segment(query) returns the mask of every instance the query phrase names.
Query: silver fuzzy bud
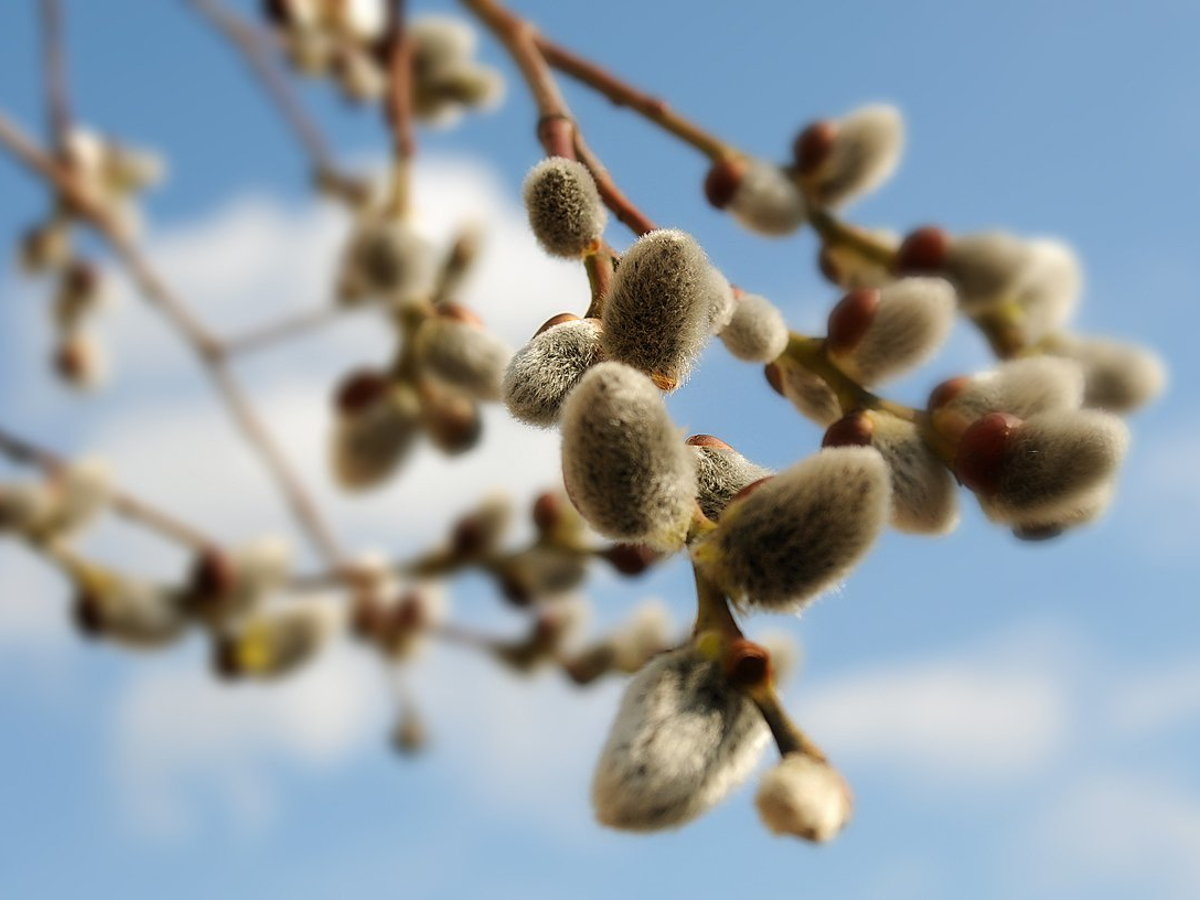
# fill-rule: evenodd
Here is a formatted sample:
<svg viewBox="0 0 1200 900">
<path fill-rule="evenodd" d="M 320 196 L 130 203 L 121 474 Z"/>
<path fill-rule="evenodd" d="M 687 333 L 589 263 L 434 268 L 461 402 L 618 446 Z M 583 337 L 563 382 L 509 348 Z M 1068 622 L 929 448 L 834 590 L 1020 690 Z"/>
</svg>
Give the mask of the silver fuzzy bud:
<svg viewBox="0 0 1200 900">
<path fill-rule="evenodd" d="M 952 531 L 958 523 L 958 489 L 951 472 L 933 452 L 921 436 L 915 424 L 884 412 L 869 412 L 872 425 L 871 445 L 880 452 L 889 468 L 892 490 L 891 525 L 899 531 L 908 533 L 938 535 Z"/>
<path fill-rule="evenodd" d="M 1046 412 L 1078 409 L 1083 400 L 1084 378 L 1082 368 L 1075 361 L 1042 356 L 1006 361 L 992 370 L 970 378 L 958 393 L 940 408 L 932 411 L 940 431 L 940 419 L 953 416 L 968 424 L 989 413 L 1006 412 L 1024 418 Z"/>
<path fill-rule="evenodd" d="M 1032 240 L 1028 245 L 1029 257 L 1022 280 L 1017 287 L 1012 301 L 1019 314 L 1021 335 L 1027 347 L 1061 331 L 1073 315 L 1083 288 L 1083 277 L 1080 263 L 1072 249 L 1062 242 L 1049 239 Z"/>
<path fill-rule="evenodd" d="M 735 357 L 743 361 L 766 363 L 776 359 L 786 348 L 789 337 L 789 330 L 781 313 L 770 301 L 759 295 L 743 293 L 735 298 L 731 320 L 718 334 L 728 351 Z"/>
<path fill-rule="evenodd" d="M 506 369 L 513 354 L 511 348 L 499 337 L 477 325 L 444 316 L 436 316 L 428 319 L 420 326 L 415 339 L 415 350 L 419 363 L 447 383 L 460 388 L 478 400 L 487 401 L 500 401 L 502 394 L 502 385 Z"/>
<path fill-rule="evenodd" d="M 783 169 L 764 160 L 748 159 L 741 170 L 740 178 L 727 206 L 738 222 L 748 229 L 768 236 L 783 236 L 793 232 L 807 221 L 809 210 L 802 193 Z"/>
<path fill-rule="evenodd" d="M 851 346 L 839 347 L 833 341 L 833 333 L 828 345 L 830 360 L 852 378 L 864 385 L 876 384 L 900 375 L 927 360 L 947 338 L 955 318 L 955 294 L 950 284 L 941 278 L 914 277 L 902 279 L 877 291 L 878 301 L 867 325 Z"/>
<path fill-rule="evenodd" d="M 601 359 L 599 320 L 590 318 L 569 321 L 554 325 L 534 337 L 511 358 L 503 378 L 502 391 L 504 403 L 515 418 L 532 425 L 551 427 L 557 423 L 563 402 L 588 369 Z"/>
<path fill-rule="evenodd" d="M 854 111 L 837 121 L 835 135 L 824 159 L 815 171 L 806 175 L 806 180 L 817 200 L 825 207 L 838 207 L 859 196 L 873 190 L 889 178 L 898 164 L 904 144 L 904 125 L 902 116 L 896 108 L 885 104 L 874 104 Z"/>
<path fill-rule="evenodd" d="M 955 285 L 961 307 L 968 312 L 978 312 L 1012 297 L 1020 285 L 1030 263 L 1030 245 L 1009 233 L 994 231 L 952 238 L 947 249 L 943 267 L 946 277 Z"/>
<path fill-rule="evenodd" d="M 607 213 L 590 172 L 579 162 L 559 157 L 551 157 L 540 162 L 526 176 L 522 191 L 531 229 L 543 249 L 551 255 L 567 258 L 579 258 L 602 236 L 607 220 Z"/>
<path fill-rule="evenodd" d="M 711 332 L 731 314 L 732 290 L 722 275 L 712 266 L 698 243 L 689 235 L 679 230 L 661 229 L 644 234 L 622 257 L 604 307 L 602 345 L 608 358 L 628 364 L 651 376 L 660 388 L 670 391 L 685 379 Z"/>
<path fill-rule="evenodd" d="M 654 657 L 629 683 L 595 771 L 591 793 L 598 822 L 609 827 L 635 831 L 651 831 L 683 825 L 709 810 L 749 774 L 768 736 L 764 723 L 753 703 L 727 680 L 718 662 L 706 658 L 690 646 Z"/>
<path fill-rule="evenodd" d="M 406 220 L 375 212 L 362 215 L 343 253 L 338 279 L 338 298 L 343 304 L 352 305 L 374 298 L 397 303 L 406 303 L 430 295 L 437 277 L 437 260 L 432 244 Z"/>
<path fill-rule="evenodd" d="M 780 357 L 777 362 L 767 367 L 768 379 L 776 390 L 790 402 L 804 417 L 826 428 L 842 416 L 842 410 L 836 395 L 824 380 L 803 366 L 785 357 Z"/>
<path fill-rule="evenodd" d="M 85 632 L 129 647 L 147 649 L 167 645 L 181 637 L 188 624 L 179 592 L 166 586 L 147 581 L 127 577 L 98 567 L 86 566 L 74 572 L 78 588 L 74 612 L 79 627 Z"/>
<path fill-rule="evenodd" d="M 817 594 L 835 585 L 861 560 L 888 521 L 891 494 L 889 470 L 879 453 L 870 447 L 830 447 L 798 463 L 728 505 L 717 528 L 691 550 L 696 566 L 740 605 L 780 612 L 798 612 Z"/>
<path fill-rule="evenodd" d="M 753 463 L 732 448 L 704 435 L 691 438 L 687 442 L 696 458 L 697 500 L 706 517 L 714 521 L 718 520 L 723 510 L 737 493 L 753 482 L 772 475 L 773 471 Z"/>
<path fill-rule="evenodd" d="M 406 457 L 421 429 L 421 408 L 416 390 L 407 383 L 390 384 L 380 396 L 361 408 L 339 415 L 334 424 L 330 453 L 332 472 L 337 483 L 346 490 L 365 490 L 387 481 Z"/>
<path fill-rule="evenodd" d="M 791 835 L 815 842 L 825 842 L 836 836 L 850 818 L 853 804 L 851 792 L 844 778 L 826 762 L 801 753 L 790 753 L 763 776 L 755 800 L 762 821 L 771 832 L 778 835 Z"/>
<path fill-rule="evenodd" d="M 1102 338 L 1065 335 L 1055 338 L 1047 353 L 1077 361 L 1083 369 L 1084 387 L 1083 404 L 1088 407 L 1123 413 L 1132 411 L 1151 401 L 1161 393 L 1167 383 L 1167 372 L 1162 360 L 1151 351 L 1138 345 Z"/>
<path fill-rule="evenodd" d="M 621 363 L 603 362 L 592 368 L 564 403 L 562 417 L 562 451 L 565 486 L 574 504 L 593 527 L 606 536 L 621 540 L 649 544 L 657 549 L 672 550 L 682 546 L 690 524 L 696 492 L 695 457 L 680 440 L 658 390 L 643 374 Z"/>
</svg>

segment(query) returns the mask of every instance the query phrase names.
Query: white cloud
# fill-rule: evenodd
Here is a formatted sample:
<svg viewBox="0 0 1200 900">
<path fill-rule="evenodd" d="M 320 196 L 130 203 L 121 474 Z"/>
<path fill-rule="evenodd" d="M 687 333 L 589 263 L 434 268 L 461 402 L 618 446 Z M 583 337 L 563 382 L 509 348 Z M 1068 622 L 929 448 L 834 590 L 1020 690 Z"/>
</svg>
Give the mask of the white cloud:
<svg viewBox="0 0 1200 900">
<path fill-rule="evenodd" d="M 1103 888 L 1107 896 L 1128 888 L 1130 896 L 1190 899 L 1200 896 L 1200 797 L 1160 778 L 1147 777 L 1121 772 L 1109 772 L 1082 777 L 1056 797 L 1031 830 L 1029 854 L 1042 863 L 1036 874 L 1045 881 L 1048 895 L 1061 897 L 1067 888 L 1092 888 Z"/>
<path fill-rule="evenodd" d="M 1111 724 L 1120 732 L 1137 736 L 1161 731 L 1183 724 L 1200 724 L 1200 662 L 1189 660 L 1121 679 L 1113 688 L 1110 705 Z"/>
<path fill-rule="evenodd" d="M 984 785 L 1023 777 L 1050 765 L 1067 742 L 1072 722 L 1072 674 L 1064 667 L 1062 650 L 1048 634 L 1037 629 L 1027 629 L 969 653 L 958 652 L 938 658 L 878 666 L 804 688 L 797 701 L 802 721 L 835 758 L 869 765 L 935 782 Z"/>
</svg>

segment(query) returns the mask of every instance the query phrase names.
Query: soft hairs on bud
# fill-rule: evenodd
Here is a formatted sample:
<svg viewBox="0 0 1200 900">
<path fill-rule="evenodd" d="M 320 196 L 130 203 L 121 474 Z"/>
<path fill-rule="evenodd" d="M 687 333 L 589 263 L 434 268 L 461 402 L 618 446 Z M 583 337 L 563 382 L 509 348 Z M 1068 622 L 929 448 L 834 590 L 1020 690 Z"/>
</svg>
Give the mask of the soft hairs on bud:
<svg viewBox="0 0 1200 900">
<path fill-rule="evenodd" d="M 873 425 L 871 443 L 881 454 L 889 467 L 892 489 L 891 524 L 899 531 L 917 534 L 944 534 L 953 530 L 958 522 L 957 489 L 950 471 L 930 449 L 914 424 L 887 413 L 870 413 Z"/>
<path fill-rule="evenodd" d="M 691 446 L 696 457 L 698 494 L 697 499 L 705 516 L 714 521 L 718 520 L 724 509 L 736 493 L 753 482 L 773 474 L 772 470 L 760 466 L 747 459 L 735 450 L 708 446 Z"/>
<path fill-rule="evenodd" d="M 1103 507 L 1095 508 L 1099 489 L 1108 485 L 1123 457 L 1128 444 L 1128 431 L 1123 422 L 1114 415 L 1092 410 L 1077 410 L 1033 416 L 1014 429 L 1006 445 L 995 489 L 979 494 L 985 513 L 995 521 L 1021 526 L 1044 525 L 1061 520 L 1066 524 L 1078 519 L 1081 505 L 1089 510 L 1088 519 L 1098 515 Z"/>
<path fill-rule="evenodd" d="M 1077 409 L 1082 403 L 1084 386 L 1083 372 L 1079 364 L 1071 360 L 1040 356 L 1007 361 L 991 371 L 973 377 L 964 383 L 960 390 L 938 407 L 930 410 L 936 429 L 955 439 L 970 424 L 985 415 L 996 412 L 1006 412 L 1024 418 L 1046 412 Z"/>
<path fill-rule="evenodd" d="M 683 544 L 691 519 L 696 491 L 695 459 L 678 434 L 667 413 L 660 393 L 644 375 L 620 363 L 604 362 L 590 370 L 564 404 L 562 418 L 562 450 L 564 478 L 568 493 L 581 513 L 601 533 L 617 539 L 650 544 L 661 549 L 676 549 Z"/>
<path fill-rule="evenodd" d="M 827 427 L 841 417 L 842 411 L 836 395 L 823 379 L 798 363 L 782 356 L 778 362 L 767 367 L 769 379 L 779 392 L 804 416 L 819 425 Z"/>
<path fill-rule="evenodd" d="M 424 322 L 417 334 L 416 349 L 419 361 L 442 380 L 462 389 L 478 400 L 497 401 L 501 398 L 504 373 L 512 355 L 511 349 L 502 339 L 474 324 L 437 316 Z"/>
<path fill-rule="evenodd" d="M 431 293 L 436 277 L 436 259 L 432 245 L 408 221 L 377 213 L 362 216 L 344 252 L 339 274 L 338 289 L 339 299 L 346 304 L 354 304 L 372 297 L 389 301 L 407 302 Z"/>
<path fill-rule="evenodd" d="M 629 682 L 593 778 L 592 797 L 598 821 L 606 826 L 635 831 L 649 831 L 680 826 L 706 812 L 747 776 L 765 742 L 768 732 L 754 704 L 726 680 L 719 663 L 705 658 L 690 646 L 655 657 Z"/>
<path fill-rule="evenodd" d="M 897 376 L 917 366 L 932 355 L 947 337 L 955 317 L 955 294 L 950 284 L 941 278 L 905 278 L 879 291 L 879 299 L 872 319 L 855 346 L 842 350 L 830 347 L 830 358 L 838 367 L 862 384 L 875 384 Z"/>
<path fill-rule="evenodd" d="M 1084 382 L 1083 405 L 1119 413 L 1129 412 L 1156 398 L 1164 388 L 1167 378 L 1166 368 L 1160 358 L 1147 349 L 1120 341 L 1090 337 L 1059 336 L 1046 352 L 1076 361 L 1082 366 Z"/>
<path fill-rule="evenodd" d="M 864 555 L 887 522 L 891 495 L 888 469 L 878 451 L 867 447 L 832 447 L 798 463 L 726 507 L 717 529 L 692 551 L 697 565 L 739 604 L 780 612 L 799 611 L 810 599 L 846 576 Z"/>
<path fill-rule="evenodd" d="M 780 167 L 758 159 L 745 160 L 740 172 L 740 178 L 728 205 L 729 210 L 738 222 L 748 229 L 768 236 L 780 236 L 792 233 L 804 223 L 808 216 L 808 209 L 802 193 Z"/>
<path fill-rule="evenodd" d="M 843 777 L 826 762 L 798 753 L 790 753 L 764 775 L 755 799 L 762 821 L 771 832 L 778 835 L 792 835 L 815 842 L 825 842 L 836 836 L 849 819 L 852 811 L 852 795 Z"/>
<path fill-rule="evenodd" d="M 590 367 L 600 359 L 600 322 L 595 319 L 583 319 L 558 324 L 537 335 L 511 358 L 503 380 L 502 391 L 504 403 L 515 418 L 532 425 L 551 427 L 558 421 L 560 409 L 565 399 Z"/>
<path fill-rule="evenodd" d="M 786 348 L 790 333 L 781 312 L 764 297 L 752 294 L 741 294 L 735 301 L 730 321 L 719 333 L 719 337 L 732 355 L 743 361 L 765 363 L 776 359 Z"/>
<path fill-rule="evenodd" d="M 407 455 L 420 431 L 421 413 L 417 392 L 407 383 L 388 385 L 383 394 L 365 408 L 339 417 L 335 423 L 330 449 L 331 465 L 335 479 L 345 490 L 364 490 L 379 484 L 391 476 Z"/>
<path fill-rule="evenodd" d="M 969 312 L 976 312 L 1012 297 L 1025 276 L 1030 260 L 1030 245 L 1009 233 L 996 231 L 960 236 L 950 240 L 943 266 L 944 274 L 955 286 L 961 306 Z"/>
<path fill-rule="evenodd" d="M 671 390 L 685 378 L 713 328 L 728 321 L 733 293 L 723 276 L 711 265 L 697 242 L 683 231 L 665 229 L 650 232 L 639 239 L 620 260 L 604 309 L 602 344 L 608 357 L 623 362 L 652 376 L 660 387 Z"/>
<path fill-rule="evenodd" d="M 558 157 L 552 157 L 542 161 L 531 170 L 524 181 L 523 196 L 531 228 L 543 249 L 551 255 L 569 258 L 579 257 L 603 234 L 607 213 L 590 172 L 579 162 Z"/>
<path fill-rule="evenodd" d="M 815 198 L 824 206 L 835 207 L 874 189 L 888 179 L 898 165 L 904 142 L 904 124 L 900 112 L 890 105 L 876 104 L 859 109 L 840 119 L 826 158 L 807 179 Z"/>
</svg>

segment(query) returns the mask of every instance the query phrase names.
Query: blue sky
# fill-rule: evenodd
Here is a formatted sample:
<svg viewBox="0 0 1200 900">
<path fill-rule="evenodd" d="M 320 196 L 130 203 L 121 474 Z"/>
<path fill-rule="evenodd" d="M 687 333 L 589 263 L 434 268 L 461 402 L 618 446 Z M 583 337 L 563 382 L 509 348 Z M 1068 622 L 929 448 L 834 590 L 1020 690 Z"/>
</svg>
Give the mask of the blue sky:
<svg viewBox="0 0 1200 900">
<path fill-rule="evenodd" d="M 711 12 L 689 2 L 610 2 L 602 19 L 580 3 L 517 3 L 550 34 L 595 57 L 756 154 L 782 156 L 799 124 L 881 99 L 906 113 L 909 148 L 894 180 L 852 210 L 855 221 L 902 229 L 934 220 L 961 231 L 994 226 L 1070 240 L 1085 262 L 1088 287 L 1078 327 L 1155 346 L 1172 370 L 1168 395 L 1132 419 L 1134 443 L 1113 511 L 1102 524 L 1048 545 L 1019 545 L 964 502 L 964 524 L 945 540 L 889 535 L 843 588 L 796 620 L 753 620 L 751 634 L 782 627 L 805 645 L 804 671 L 788 689 L 789 705 L 855 784 L 857 818 L 835 844 L 815 849 L 766 835 L 744 788 L 707 818 L 677 833 L 638 838 L 601 831 L 589 818 L 587 780 L 620 686 L 580 694 L 550 675 L 526 685 L 453 652 L 436 653 L 414 677 L 436 737 L 429 756 L 410 764 L 387 751 L 388 706 L 381 674 L 352 650 L 337 652 L 290 686 L 232 691 L 209 688 L 198 642 L 152 658 L 79 642 L 66 622 L 64 587 L 12 546 L 0 547 L 0 896 L 343 894 L 349 889 L 420 897 L 721 896 L 736 890 L 870 898 L 1193 897 L 1200 894 L 1200 619 L 1195 597 L 1200 521 L 1198 378 L 1195 160 L 1200 152 L 1200 74 L 1193 53 L 1200 12 L 1194 3 L 743 3 Z M 238 62 L 180 3 L 67 1 L 76 105 L 83 120 L 170 155 L 171 179 L 150 198 L 151 252 L 218 331 L 232 331 L 321 300 L 344 219 L 308 198 L 302 158 Z M 59 389 L 46 375 L 44 289 L 21 281 L 5 257 L 0 267 L 0 421 L 71 452 L 103 451 L 129 485 L 204 524 L 246 536 L 284 527 L 279 507 L 185 356 L 151 312 L 125 296 L 100 325 L 117 367 L 111 388 L 84 401 Z M 454 131 L 423 135 L 418 198 L 435 233 L 472 214 L 494 233 L 470 301 L 515 344 L 555 311 L 583 306 L 585 289 L 575 268 L 542 260 L 521 227 L 517 186 L 536 156 L 530 104 L 511 77 L 505 106 Z M 769 241 L 747 235 L 703 202 L 699 158 L 604 102 L 572 88 L 567 98 L 619 183 L 659 222 L 690 229 L 733 280 L 770 296 L 798 328 L 818 327 L 835 295 L 815 276 L 812 235 Z M 362 502 L 317 489 L 355 545 L 415 549 L 486 486 L 505 483 L 524 498 L 556 476 L 554 438 L 528 434 L 499 414 L 489 418 L 489 443 L 506 448 L 502 466 L 484 452 L 451 464 L 424 453 L 399 485 Z M 305 471 L 323 479 L 325 390 L 340 371 L 387 352 L 378 330 L 361 320 L 248 360 L 240 370 Z M 820 434 L 764 386 L 761 373 L 711 346 L 699 374 L 669 404 L 681 428 L 718 434 L 761 463 L 781 467 L 813 450 Z M 33 3 L 0 12 L 0 107 L 25 123 L 40 123 Z M 635 584 L 601 576 L 592 591 L 599 623 L 614 621 L 644 596 L 662 597 L 682 623 L 690 598 L 690 573 L 678 564 Z M 377 123 L 315 87 L 304 92 L 347 160 L 378 160 L 386 144 Z M 985 366 L 982 343 L 961 324 L 945 354 L 895 390 L 914 402 L 943 377 Z M 5 247 L 44 207 L 39 187 L 0 161 L 0 241 Z M 156 571 L 179 562 L 156 543 L 114 526 L 95 536 L 96 551 Z M 516 626 L 470 579 L 453 588 L 457 611 L 497 629 Z M 483 58 L 508 69 L 494 45 L 484 42 Z"/>
</svg>

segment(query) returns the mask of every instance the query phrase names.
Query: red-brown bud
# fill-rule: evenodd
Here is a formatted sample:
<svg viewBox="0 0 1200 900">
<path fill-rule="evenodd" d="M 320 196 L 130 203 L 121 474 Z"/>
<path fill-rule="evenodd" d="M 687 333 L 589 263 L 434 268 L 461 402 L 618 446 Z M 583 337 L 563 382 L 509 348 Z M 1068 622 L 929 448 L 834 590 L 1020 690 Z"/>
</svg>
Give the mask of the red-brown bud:
<svg viewBox="0 0 1200 900">
<path fill-rule="evenodd" d="M 995 492 L 999 485 L 1009 440 L 1014 431 L 1022 425 L 1022 419 L 1007 413 L 997 412 L 984 416 L 971 425 L 962 435 L 954 462 L 954 472 L 961 482 L 971 490 L 986 496 Z"/>
<path fill-rule="evenodd" d="M 840 419 L 828 428 L 822 440 L 822 447 L 853 446 L 867 446 L 871 444 L 874 431 L 874 425 L 871 417 L 863 411 L 855 411 Z"/>
<path fill-rule="evenodd" d="M 771 664 L 769 652 L 763 647 L 744 638 L 739 638 L 732 642 L 725 656 L 724 665 L 726 677 L 733 684 L 747 688 L 763 684 L 771 678 Z"/>
<path fill-rule="evenodd" d="M 942 271 L 949 251 L 950 239 L 946 231 L 936 226 L 925 226 L 912 231 L 906 236 L 897 252 L 894 265 L 897 274 L 935 274 Z"/>
<path fill-rule="evenodd" d="M 744 161 L 737 157 L 725 157 L 714 162 L 705 177 L 704 186 L 705 195 L 711 205 L 718 209 L 725 209 L 731 202 L 741 183 L 746 166 Z"/>
<path fill-rule="evenodd" d="M 865 288 L 852 291 L 846 294 L 832 309 L 828 318 L 828 328 L 827 345 L 832 352 L 848 352 L 857 346 L 874 320 L 880 299 L 880 292 L 876 289 Z"/>
<path fill-rule="evenodd" d="M 830 120 L 819 120 L 807 126 L 796 138 L 793 143 L 793 156 L 798 172 L 803 175 L 816 171 L 826 160 L 833 147 L 838 129 L 837 123 Z"/>
<path fill-rule="evenodd" d="M 698 434 L 687 438 L 685 442 L 687 445 L 699 447 L 709 447 L 721 450 L 733 451 L 733 449 L 730 445 L 715 436 L 706 434 Z"/>
<path fill-rule="evenodd" d="M 660 554 L 650 548 L 643 545 L 624 543 L 619 543 L 613 545 L 603 552 L 603 556 L 613 567 L 616 571 L 623 575 L 632 576 L 640 575 L 656 562 L 660 558 Z"/>
<path fill-rule="evenodd" d="M 579 317 L 571 313 L 563 312 L 552 317 L 542 324 L 533 335 L 535 337 L 555 326 L 569 322 L 578 321 Z"/>
<path fill-rule="evenodd" d="M 351 416 L 364 410 L 378 401 L 387 392 L 390 382 L 384 373 L 370 369 L 361 369 L 351 373 L 340 382 L 335 391 L 334 398 L 334 408 L 340 415 Z"/>
<path fill-rule="evenodd" d="M 776 362 L 770 362 L 764 368 L 764 374 L 767 381 L 770 386 L 775 392 L 781 396 L 785 396 L 783 388 L 783 377 L 782 370 Z"/>
</svg>

